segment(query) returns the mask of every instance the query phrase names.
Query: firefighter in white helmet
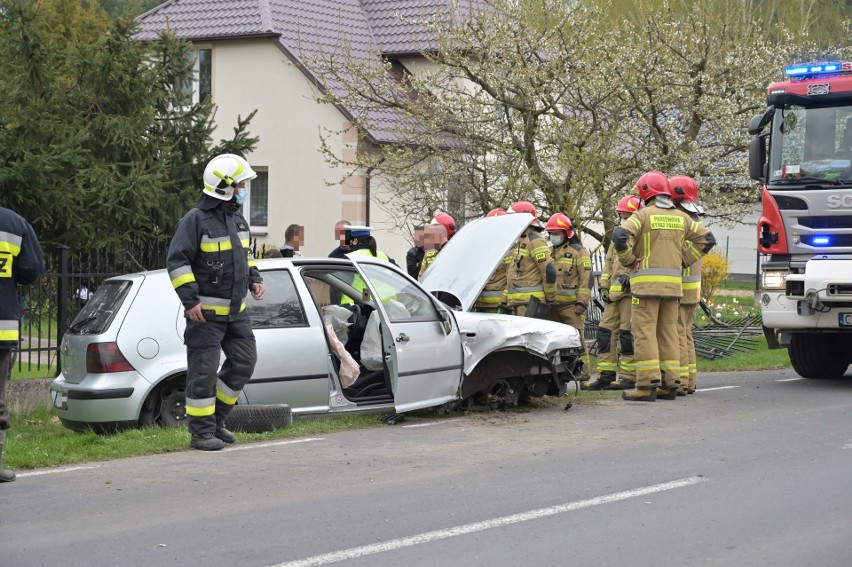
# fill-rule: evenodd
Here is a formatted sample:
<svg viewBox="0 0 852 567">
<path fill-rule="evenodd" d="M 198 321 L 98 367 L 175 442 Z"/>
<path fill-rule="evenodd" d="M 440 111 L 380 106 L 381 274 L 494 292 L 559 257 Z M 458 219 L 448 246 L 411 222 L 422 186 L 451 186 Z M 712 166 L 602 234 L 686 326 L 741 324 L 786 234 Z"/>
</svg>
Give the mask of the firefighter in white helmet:
<svg viewBox="0 0 852 567">
<path fill-rule="evenodd" d="M 192 448 L 203 450 L 219 450 L 227 443 L 235 443 L 235 436 L 225 428 L 225 419 L 238 399 L 240 392 L 253 373 L 257 358 L 255 339 L 246 309 L 245 298 L 249 290 L 256 301 L 264 297 L 264 288 L 256 263 L 250 252 L 249 224 L 239 211 L 246 197 L 245 182 L 257 176 L 245 159 L 232 153 L 215 156 L 206 166 L 203 178 L 204 186 L 200 200 L 179 222 L 168 252 L 167 267 L 172 284 L 186 311 L 187 324 L 184 337 L 187 348 L 186 413 Z M 219 370 L 220 351 L 224 352 L 226 360 Z"/>
</svg>

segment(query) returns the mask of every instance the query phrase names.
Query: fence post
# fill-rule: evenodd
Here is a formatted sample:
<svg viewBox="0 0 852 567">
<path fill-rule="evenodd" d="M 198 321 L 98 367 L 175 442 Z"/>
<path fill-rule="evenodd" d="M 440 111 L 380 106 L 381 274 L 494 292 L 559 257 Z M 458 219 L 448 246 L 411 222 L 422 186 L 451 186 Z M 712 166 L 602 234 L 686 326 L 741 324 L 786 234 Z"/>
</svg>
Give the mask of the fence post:
<svg viewBox="0 0 852 567">
<path fill-rule="evenodd" d="M 59 344 L 57 346 L 57 375 L 61 368 L 61 350 L 60 345 L 68 326 L 68 307 L 67 302 L 69 283 L 69 271 L 68 246 L 64 245 L 59 245 L 59 279 L 57 305 L 57 339 Z"/>
</svg>

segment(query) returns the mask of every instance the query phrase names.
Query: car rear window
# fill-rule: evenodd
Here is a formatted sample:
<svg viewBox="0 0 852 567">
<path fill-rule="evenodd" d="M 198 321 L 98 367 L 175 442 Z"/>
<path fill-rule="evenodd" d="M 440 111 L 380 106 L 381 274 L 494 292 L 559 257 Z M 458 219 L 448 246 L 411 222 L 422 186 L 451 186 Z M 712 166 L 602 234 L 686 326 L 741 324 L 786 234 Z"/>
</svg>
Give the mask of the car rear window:
<svg viewBox="0 0 852 567">
<path fill-rule="evenodd" d="M 246 300 L 248 313 L 250 317 L 252 329 L 293 327 L 298 326 L 307 326 L 306 316 L 291 274 L 286 270 L 262 271 L 263 282 L 265 289 L 265 296 L 263 300 L 255 300 L 249 295 Z"/>
<path fill-rule="evenodd" d="M 69 327 L 68 332 L 72 334 L 83 335 L 95 335 L 103 333 L 109 328 L 132 286 L 132 282 L 125 280 L 108 281 L 101 285 L 94 294 L 83 307 Z"/>
</svg>

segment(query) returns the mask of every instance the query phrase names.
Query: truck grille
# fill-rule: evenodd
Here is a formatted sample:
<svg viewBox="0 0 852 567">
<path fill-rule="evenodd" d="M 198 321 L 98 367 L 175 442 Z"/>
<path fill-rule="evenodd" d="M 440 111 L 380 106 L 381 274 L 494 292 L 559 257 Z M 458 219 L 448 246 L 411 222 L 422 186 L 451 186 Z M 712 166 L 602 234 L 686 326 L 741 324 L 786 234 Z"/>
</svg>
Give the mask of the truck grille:
<svg viewBox="0 0 852 567">
<path fill-rule="evenodd" d="M 810 217 L 804 217 L 797 219 L 799 224 L 802 226 L 817 230 L 835 229 L 852 228 L 852 216 L 812 216 Z"/>
<path fill-rule="evenodd" d="M 829 284 L 827 287 L 827 291 L 829 295 L 837 295 L 852 296 L 852 284 Z"/>
</svg>

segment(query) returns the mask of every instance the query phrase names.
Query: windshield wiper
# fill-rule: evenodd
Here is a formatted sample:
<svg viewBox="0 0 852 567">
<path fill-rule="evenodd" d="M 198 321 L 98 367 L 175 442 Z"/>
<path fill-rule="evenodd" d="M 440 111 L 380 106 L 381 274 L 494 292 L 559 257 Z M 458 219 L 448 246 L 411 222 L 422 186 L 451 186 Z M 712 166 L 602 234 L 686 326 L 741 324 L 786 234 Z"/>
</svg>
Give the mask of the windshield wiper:
<svg viewBox="0 0 852 567">
<path fill-rule="evenodd" d="M 69 331 L 73 333 L 78 334 L 82 329 L 84 325 L 99 318 L 96 316 L 90 316 L 80 320 L 73 324 L 69 327 Z"/>
<path fill-rule="evenodd" d="M 850 180 L 839 179 L 828 179 L 810 176 L 801 176 L 803 177 L 791 178 L 784 178 L 772 181 L 775 184 L 811 184 L 815 183 L 833 185 L 840 185 Z"/>
</svg>

